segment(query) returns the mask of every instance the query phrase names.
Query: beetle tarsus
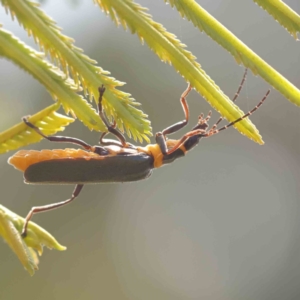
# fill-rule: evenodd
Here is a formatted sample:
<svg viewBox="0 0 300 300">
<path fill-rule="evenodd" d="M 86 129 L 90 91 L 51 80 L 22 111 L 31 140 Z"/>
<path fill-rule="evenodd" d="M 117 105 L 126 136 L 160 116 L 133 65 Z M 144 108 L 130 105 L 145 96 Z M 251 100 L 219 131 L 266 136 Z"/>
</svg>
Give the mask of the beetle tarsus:
<svg viewBox="0 0 300 300">
<path fill-rule="evenodd" d="M 106 89 L 105 88 L 103 84 L 98 88 L 98 89 L 100 97 L 99 96 L 99 101 L 101 99 L 102 100 L 103 95 Z"/>
<path fill-rule="evenodd" d="M 27 237 L 27 230 L 23 228 L 22 231 L 21 236 L 23 239 Z"/>
</svg>

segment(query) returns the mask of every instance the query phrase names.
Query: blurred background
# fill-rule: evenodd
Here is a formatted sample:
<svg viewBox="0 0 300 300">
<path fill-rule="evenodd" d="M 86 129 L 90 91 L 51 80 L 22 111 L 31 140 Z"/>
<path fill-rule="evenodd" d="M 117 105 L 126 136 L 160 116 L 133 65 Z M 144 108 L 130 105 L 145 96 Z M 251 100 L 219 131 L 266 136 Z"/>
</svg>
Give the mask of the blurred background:
<svg viewBox="0 0 300 300">
<path fill-rule="evenodd" d="M 247 299 L 300 299 L 300 170 L 300 110 L 273 89 L 271 94 L 260 110 L 251 117 L 263 136 L 266 145 L 259 146 L 232 129 L 205 140 L 186 157 L 169 166 L 156 170 L 148 180 L 127 184 L 107 184 L 86 186 L 79 197 L 73 204 L 55 211 L 34 216 L 33 220 L 51 232 L 69 250 L 62 252 L 45 250 L 40 262 L 40 270 L 31 278 L 5 243 L 0 243 L 0 299 L 97 299 L 163 300 L 188 299 L 224 300 Z M 142 105 L 143 111 L 149 115 L 154 133 L 184 118 L 179 99 L 187 83 L 168 65 L 161 62 L 146 45 L 142 46 L 136 36 L 117 27 L 90 1 L 64 1 L 54 0 L 43 2 L 42 8 L 57 21 L 65 34 L 75 38 L 76 45 L 119 80 L 127 82 L 123 90 L 131 93 Z M 300 45 L 264 11 L 251 1 L 227 0 L 197 1 L 246 44 L 300 89 Z M 197 57 L 204 69 L 229 97 L 233 96 L 239 86 L 244 70 L 228 53 L 162 1 L 138 0 L 141 5 L 148 7 L 155 20 L 177 35 Z M 53 102 L 43 86 L 9 61 L 0 59 L 0 132 L 16 124 L 22 116 L 35 113 Z M 24 184 L 22 174 L 6 163 L 12 152 L 0 156 L 1 204 L 24 217 L 31 207 L 66 200 L 71 194 L 74 186 L 37 186 Z M 250 73 L 237 103 L 245 112 L 259 102 L 269 88 L 267 83 Z M 78 121 L 64 131 L 63 135 L 78 137 L 92 144 L 98 141 L 99 133 L 91 132 Z M 200 112 L 207 113 L 210 107 L 194 90 L 187 99 L 191 110 L 191 128 Z M 0 6 L 0 19 L 3 26 L 34 47 L 33 42 Z M 59 146 L 44 141 L 26 148 L 34 149 L 68 147 L 63 144 Z M 300 0 L 285 0 L 287 4 L 300 14 Z M 212 122 L 218 118 L 218 112 L 213 112 Z M 175 138 L 179 137 L 186 131 L 182 130 Z"/>
</svg>

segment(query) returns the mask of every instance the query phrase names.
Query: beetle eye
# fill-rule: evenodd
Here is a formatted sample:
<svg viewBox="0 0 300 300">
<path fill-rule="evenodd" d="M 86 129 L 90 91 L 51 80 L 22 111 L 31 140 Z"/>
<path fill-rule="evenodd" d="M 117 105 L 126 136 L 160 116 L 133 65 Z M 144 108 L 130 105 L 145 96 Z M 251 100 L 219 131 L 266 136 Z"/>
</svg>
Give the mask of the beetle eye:
<svg viewBox="0 0 300 300">
<path fill-rule="evenodd" d="M 192 129 L 194 130 L 201 129 L 205 131 L 208 127 L 209 126 L 207 122 L 208 122 L 211 116 L 212 112 L 210 110 L 208 114 L 204 119 L 204 117 L 203 113 L 200 114 L 198 118 L 198 122 L 197 125 Z"/>
<path fill-rule="evenodd" d="M 208 126 L 207 122 L 203 123 L 199 123 L 201 124 L 198 123 L 193 129 L 192 127 L 192 130 L 196 130 L 201 129 L 205 132 L 209 125 Z"/>
</svg>

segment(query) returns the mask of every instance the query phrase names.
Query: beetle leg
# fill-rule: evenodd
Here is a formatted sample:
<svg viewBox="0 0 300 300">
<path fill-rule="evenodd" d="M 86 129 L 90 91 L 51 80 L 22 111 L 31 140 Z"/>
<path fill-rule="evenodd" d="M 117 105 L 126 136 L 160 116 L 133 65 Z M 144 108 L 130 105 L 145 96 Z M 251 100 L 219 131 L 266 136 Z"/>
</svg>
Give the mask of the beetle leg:
<svg viewBox="0 0 300 300">
<path fill-rule="evenodd" d="M 78 184 L 76 185 L 71 198 L 64 201 L 52 204 L 42 206 L 32 207 L 25 219 L 25 220 L 21 234 L 23 238 L 25 238 L 27 234 L 27 230 L 28 224 L 34 214 L 40 213 L 43 212 L 57 208 L 67 204 L 74 200 L 79 194 L 83 187 L 83 184 Z"/>
<path fill-rule="evenodd" d="M 181 96 L 180 100 L 185 116 L 185 120 L 178 122 L 168 127 L 162 131 L 162 134 L 165 136 L 169 134 L 173 133 L 179 130 L 188 124 L 189 116 L 189 110 L 186 98 L 191 90 L 192 90 L 192 88 L 191 84 L 188 84 L 188 86 Z"/>
<path fill-rule="evenodd" d="M 188 84 L 188 86 L 186 90 L 182 93 L 180 100 L 185 116 L 185 120 L 176 123 L 168 127 L 161 132 L 156 133 L 156 142 L 159 146 L 161 151 L 164 155 L 170 154 L 180 147 L 183 143 L 181 141 L 179 145 L 176 144 L 172 149 L 168 150 L 166 142 L 166 135 L 171 134 L 179 130 L 188 124 L 189 116 L 189 110 L 186 98 L 191 90 L 192 90 L 192 88 L 191 84 Z M 187 137 L 184 141 L 188 138 L 189 137 Z"/>
<path fill-rule="evenodd" d="M 167 154 L 167 150 L 166 139 L 162 132 L 157 132 L 159 133 L 156 133 L 155 139 L 157 144 L 158 144 L 163 155 L 166 155 Z"/>
<path fill-rule="evenodd" d="M 82 146 L 84 149 L 92 151 L 93 147 L 85 142 L 79 139 L 70 137 L 56 136 L 47 136 L 41 132 L 41 130 L 29 121 L 28 122 L 28 117 L 23 117 L 22 119 L 25 124 L 29 127 L 31 128 L 37 133 L 46 139 L 52 142 L 63 142 L 76 144 Z"/>
<path fill-rule="evenodd" d="M 115 145 L 121 147 L 122 147 L 122 144 L 119 142 L 114 140 L 104 139 L 104 137 L 109 133 L 107 132 L 103 132 L 100 137 L 100 140 L 99 141 L 101 145 L 106 146 Z M 116 128 L 116 122 L 114 119 L 114 123 L 110 126 L 113 128 Z"/>
<path fill-rule="evenodd" d="M 98 88 L 99 92 L 98 112 L 98 113 L 103 122 L 107 128 L 108 132 L 109 132 L 116 136 L 121 143 L 123 147 L 127 147 L 127 144 L 124 135 L 115 128 L 115 125 L 111 125 L 108 121 L 104 114 L 102 105 L 103 95 L 105 91 L 105 88 L 103 84 L 102 86 Z M 103 133 L 102 136 L 101 136 L 103 139 Z M 100 142 L 101 140 L 101 138 L 100 137 Z"/>
<path fill-rule="evenodd" d="M 119 142 L 114 140 L 108 139 L 104 139 L 104 137 L 109 133 L 107 132 L 103 132 L 100 137 L 100 144 L 104 146 L 108 146 L 113 145 L 121 147 L 124 146 Z"/>
<path fill-rule="evenodd" d="M 187 133 L 179 140 L 178 141 L 171 149 L 167 150 L 166 154 L 168 155 L 174 152 L 182 146 L 189 138 L 193 136 L 200 135 L 204 134 L 206 132 L 202 129 L 195 129 L 197 130 L 193 130 Z"/>
</svg>

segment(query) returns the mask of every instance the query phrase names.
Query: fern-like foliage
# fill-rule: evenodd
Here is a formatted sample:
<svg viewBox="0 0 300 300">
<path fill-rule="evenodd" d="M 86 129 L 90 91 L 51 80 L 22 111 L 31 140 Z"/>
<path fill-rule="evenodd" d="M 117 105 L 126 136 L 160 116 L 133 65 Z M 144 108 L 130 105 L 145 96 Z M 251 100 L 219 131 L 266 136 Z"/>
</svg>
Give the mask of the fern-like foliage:
<svg viewBox="0 0 300 300">
<path fill-rule="evenodd" d="M 100 120 L 98 114 L 84 98 L 76 93 L 78 89 L 72 80 L 68 78 L 56 67 L 50 64 L 44 59 L 44 55 L 27 46 L 9 32 L 4 30 L 3 28 L 0 28 L 0 55 L 11 60 L 24 70 L 28 72 L 44 85 L 51 94 L 53 98 L 60 101 L 67 112 L 71 111 L 76 116 L 87 126 L 91 129 L 98 130 L 105 130 L 104 126 Z"/>
<path fill-rule="evenodd" d="M 58 243 L 55 238 L 46 231 L 33 222 L 29 222 L 28 232 L 27 236 L 24 240 L 20 235 L 24 223 L 24 219 L 11 211 L 4 206 L 0 205 L 0 235 L 6 242 L 19 259 L 24 268 L 28 271 L 31 276 L 38 268 L 39 259 L 37 254 L 42 255 L 43 251 L 43 246 L 61 251 L 66 250 L 66 248 Z"/>
<path fill-rule="evenodd" d="M 19 22 L 27 31 L 29 35 L 32 35 L 35 41 L 43 52 L 51 57 L 53 64 L 60 68 L 64 72 L 66 76 L 71 75 L 77 87 L 82 86 L 85 96 L 89 95 L 90 99 L 97 99 L 98 95 L 98 87 L 102 84 L 106 85 L 106 91 L 103 103 L 107 115 L 115 119 L 120 130 L 125 131 L 136 140 L 137 138 L 141 141 L 144 139 L 149 142 L 148 136 L 151 135 L 151 127 L 146 115 L 140 110 L 135 107 L 139 105 L 129 94 L 116 89 L 116 87 L 125 84 L 106 75 L 110 73 L 95 65 L 96 61 L 83 54 L 83 50 L 75 46 L 72 39 L 62 34 L 60 29 L 52 19 L 40 10 L 37 3 L 27 0 L 0 0 L 4 6 Z M 87 124 L 86 120 L 82 119 L 73 109 L 76 115 L 82 121 L 90 128 L 105 131 L 104 125 Z M 69 108 L 73 108 L 73 104 L 69 104 Z M 100 119 L 96 123 L 102 123 Z"/>
<path fill-rule="evenodd" d="M 243 63 L 244 66 L 252 70 L 253 74 L 258 74 L 293 103 L 300 106 L 300 91 L 290 82 L 268 64 L 249 48 L 233 34 L 207 12 L 194 0 L 163 0 L 179 11 L 181 15 L 191 21 L 199 30 L 203 31 L 215 41 L 228 51 L 230 52 L 238 63 Z M 277 1 L 266 1 L 262 0 L 256 2 L 279 2 Z"/>
<path fill-rule="evenodd" d="M 296 40 L 298 39 L 297 35 L 300 31 L 300 17 L 297 13 L 281 0 L 252 0 L 255 2 L 261 7 L 266 10 L 269 14 L 273 16 L 273 18 L 279 22 L 279 24 L 283 26 Z"/>
<path fill-rule="evenodd" d="M 132 0 L 93 0 L 98 3 L 102 10 L 111 17 L 116 24 L 121 24 L 125 29 L 129 28 L 132 33 L 136 33 L 141 41 L 145 41 L 149 47 L 153 50 L 160 59 L 171 64 L 217 111 L 229 120 L 235 120 L 244 114 L 221 90 L 206 73 L 202 70 L 200 66 L 195 60 L 195 56 L 188 51 L 184 49 L 185 47 L 174 35 L 170 33 L 160 24 L 154 21 L 149 14 L 146 13 L 146 9 L 137 4 Z M 258 131 L 248 118 L 236 124 L 235 127 L 242 133 L 259 143 L 263 143 Z"/>
<path fill-rule="evenodd" d="M 92 99 L 97 99 L 99 85 L 104 84 L 107 90 L 105 94 L 104 105 L 106 114 L 111 118 L 115 119 L 119 129 L 135 139 L 150 141 L 148 137 L 151 133 L 150 123 L 143 112 L 135 107 L 139 104 L 128 94 L 117 89 L 124 84 L 108 76 L 108 72 L 97 66 L 95 61 L 84 55 L 82 49 L 75 47 L 73 39 L 63 34 L 61 30 L 51 18 L 39 8 L 37 3 L 30 0 L 0 0 L 0 2 L 34 39 L 42 51 L 52 59 L 52 65 L 46 62 L 39 53 L 27 47 L 10 34 L 10 40 L 2 29 L 2 39 L 5 43 L 0 45 L 0 55 L 7 57 L 29 72 L 43 84 L 44 84 L 53 97 L 60 101 L 66 111 L 70 111 L 91 129 L 104 131 L 105 127 L 90 105 L 81 97 L 74 93 L 82 88 L 85 95 Z M 154 21 L 145 9 L 132 0 L 94 0 L 112 19 L 117 24 L 121 24 L 125 28 L 138 35 L 141 41 L 145 41 L 160 59 L 173 65 L 176 70 L 217 110 L 226 118 L 231 121 L 241 116 L 243 112 L 234 104 L 229 99 L 201 68 L 195 58 L 175 36 L 167 31 L 162 25 Z M 232 54 L 238 63 L 242 63 L 256 74 L 258 74 L 294 103 L 300 106 L 300 91 L 253 52 L 210 15 L 194 0 L 163 0 L 177 8 L 181 15 L 192 21 L 199 29 L 204 31 Z M 299 17 L 287 10 L 281 13 L 278 0 L 260 3 L 265 9 L 269 8 L 276 19 L 284 19 L 287 28 L 294 34 L 299 31 Z M 262 143 L 259 133 L 248 118 L 234 125 L 238 130 L 257 142 Z M 17 58 L 16 51 L 13 56 L 6 50 L 17 46 L 22 53 L 22 60 Z M 50 84 L 46 82 L 47 77 L 51 77 Z M 26 57 L 30 63 L 25 63 Z M 70 74 L 73 80 L 67 78 Z"/>
<path fill-rule="evenodd" d="M 60 114 L 56 112 L 59 109 L 60 105 L 59 103 L 55 103 L 36 114 L 30 117 L 30 122 L 37 126 L 45 135 L 53 135 L 59 131 L 63 131 L 65 127 L 74 121 L 74 119 Z M 4 153 L 9 151 L 14 150 L 26 145 L 38 142 L 43 138 L 22 122 L 7 131 L 0 134 L 0 153 Z"/>
</svg>

